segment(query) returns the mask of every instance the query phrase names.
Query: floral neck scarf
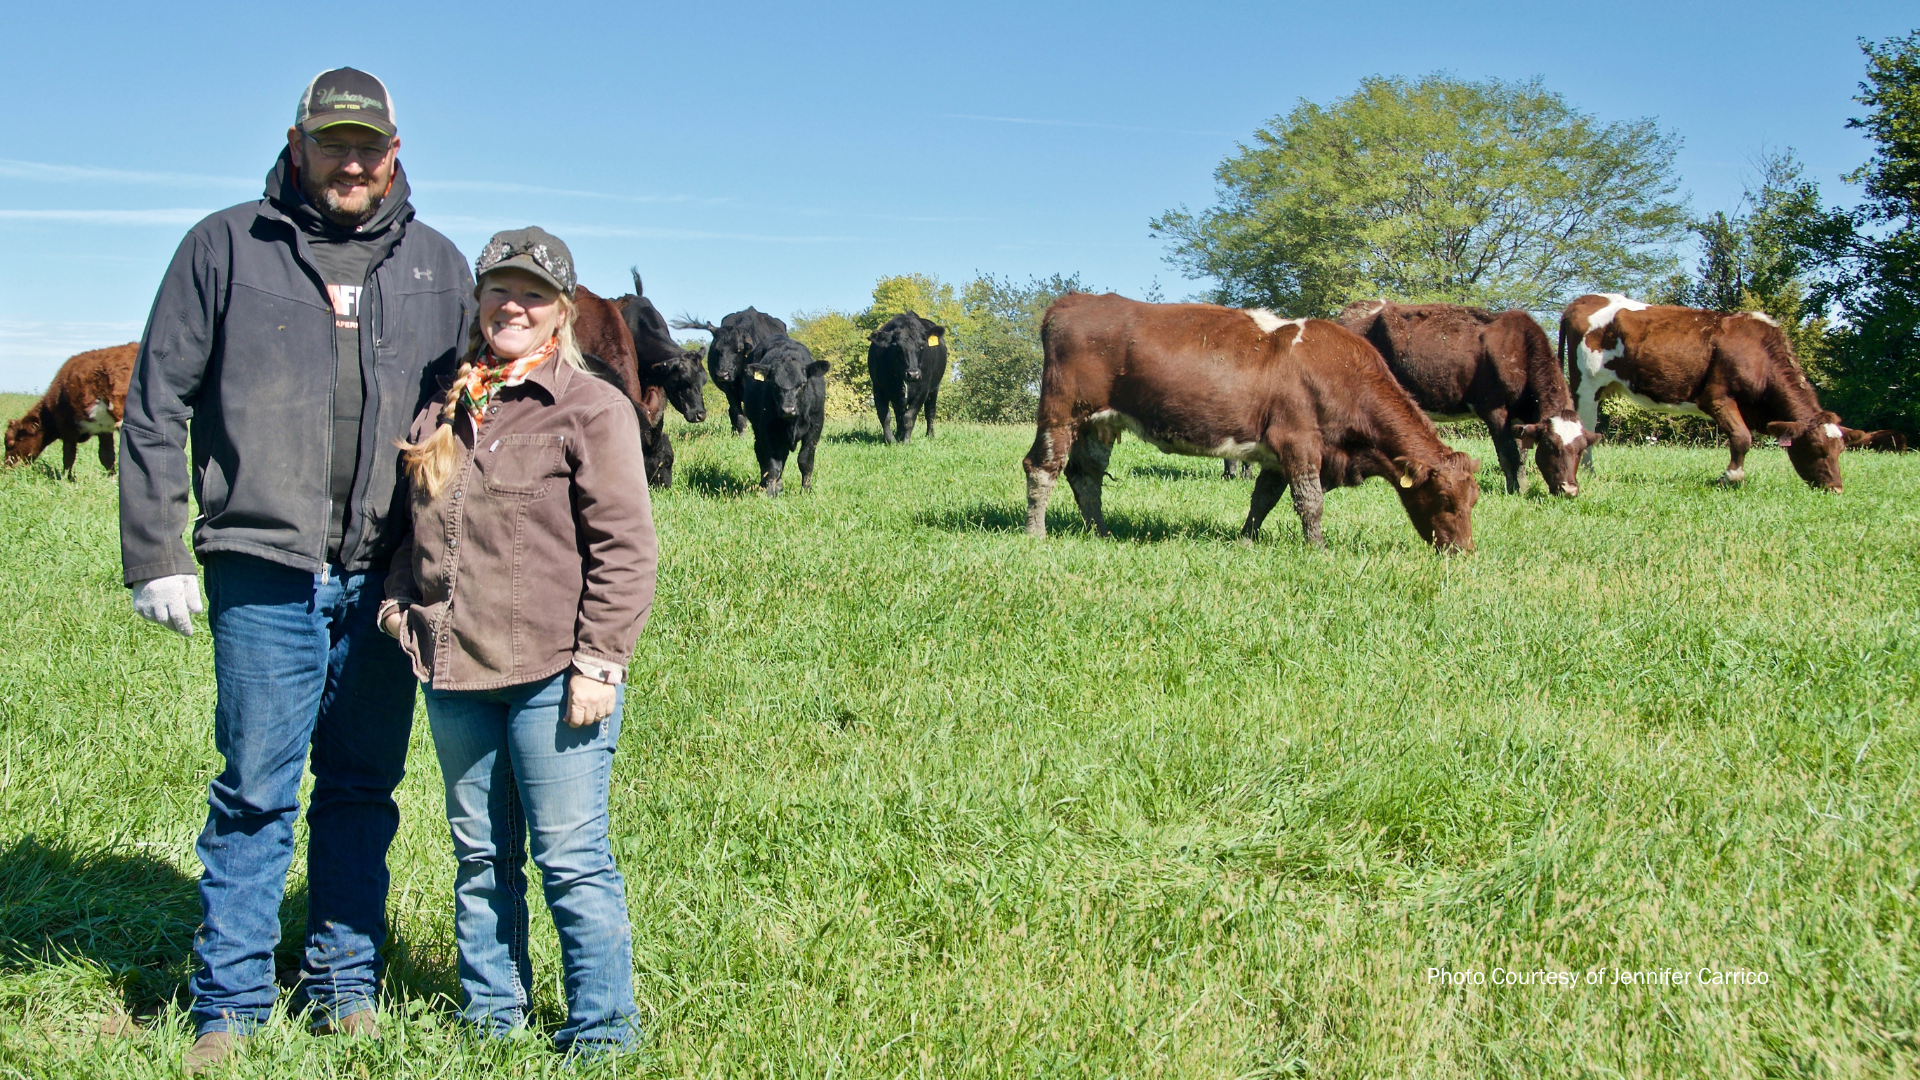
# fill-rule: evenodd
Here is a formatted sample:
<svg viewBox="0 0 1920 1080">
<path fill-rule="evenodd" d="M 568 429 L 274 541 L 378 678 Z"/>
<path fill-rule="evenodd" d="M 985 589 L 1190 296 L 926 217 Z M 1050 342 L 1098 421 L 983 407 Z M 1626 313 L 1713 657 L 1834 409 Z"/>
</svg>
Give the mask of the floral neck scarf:
<svg viewBox="0 0 1920 1080">
<path fill-rule="evenodd" d="M 541 349 L 525 357 L 515 360 L 500 360 L 488 348 L 475 364 L 462 389 L 462 399 L 477 431 L 488 405 L 497 388 L 521 385 L 533 370 L 557 352 L 557 339 L 550 339 Z"/>
</svg>

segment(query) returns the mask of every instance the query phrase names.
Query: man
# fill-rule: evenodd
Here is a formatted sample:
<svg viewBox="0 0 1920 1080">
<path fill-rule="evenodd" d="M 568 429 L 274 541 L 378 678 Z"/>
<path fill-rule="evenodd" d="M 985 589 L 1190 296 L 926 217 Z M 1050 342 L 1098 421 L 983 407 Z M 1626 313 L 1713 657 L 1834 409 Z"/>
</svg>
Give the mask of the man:
<svg viewBox="0 0 1920 1080">
<path fill-rule="evenodd" d="M 273 961 L 304 762 L 311 758 L 307 929 L 295 1003 L 316 1033 L 372 1034 L 388 884 L 385 855 L 399 823 L 392 792 L 401 779 L 415 696 L 409 662 L 375 623 L 388 561 L 410 518 L 396 491 L 396 449 L 428 392 L 451 378 L 472 317 L 472 280 L 462 256 L 446 238 L 413 220 L 391 100 L 383 83 L 368 73 L 342 68 L 321 73 L 308 85 L 262 199 L 216 213 L 193 228 L 176 252 L 156 297 L 127 394 L 120 480 L 123 572 L 138 614 L 188 635 L 202 606 L 193 560 L 183 544 L 189 485 L 200 510 L 192 525 L 193 551 L 205 568 L 216 669 L 215 742 L 225 766 L 210 785 L 208 818 L 198 841 L 203 922 L 193 941 L 198 967 L 190 986 L 197 1039 L 186 1063 L 193 1072 L 227 1058 L 269 1014 L 277 995 Z"/>
</svg>

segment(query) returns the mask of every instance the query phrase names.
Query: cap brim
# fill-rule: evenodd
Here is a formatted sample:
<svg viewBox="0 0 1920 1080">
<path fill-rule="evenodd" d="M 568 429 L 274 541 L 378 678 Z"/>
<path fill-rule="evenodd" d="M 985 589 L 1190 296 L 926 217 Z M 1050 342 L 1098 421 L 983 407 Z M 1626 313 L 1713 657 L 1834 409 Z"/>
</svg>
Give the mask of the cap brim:
<svg viewBox="0 0 1920 1080">
<path fill-rule="evenodd" d="M 490 267 L 479 276 L 481 280 L 488 276 L 504 270 L 518 270 L 529 274 L 543 281 L 562 294 L 567 294 L 568 290 L 551 274 L 533 260 L 531 256 L 522 254 L 510 257 Z"/>
<path fill-rule="evenodd" d="M 326 129 L 346 125 L 365 127 L 389 137 L 396 135 L 398 131 L 391 122 L 368 115 L 343 115 L 337 112 L 311 117 L 299 126 L 306 134 L 313 134 Z"/>
</svg>

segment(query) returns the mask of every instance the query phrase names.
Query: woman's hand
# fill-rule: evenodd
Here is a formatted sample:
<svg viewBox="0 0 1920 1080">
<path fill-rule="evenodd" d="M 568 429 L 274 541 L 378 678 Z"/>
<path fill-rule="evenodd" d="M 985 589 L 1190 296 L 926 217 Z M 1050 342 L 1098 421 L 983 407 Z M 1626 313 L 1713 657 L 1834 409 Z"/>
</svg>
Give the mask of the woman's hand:
<svg viewBox="0 0 1920 1080">
<path fill-rule="evenodd" d="M 617 699 L 617 689 L 615 685 L 601 682 L 576 672 L 571 675 L 568 684 L 568 700 L 565 720 L 572 727 L 586 727 L 599 723 L 610 715 Z"/>
<path fill-rule="evenodd" d="M 397 640 L 405 613 L 404 608 L 396 607 L 388 612 L 380 619 L 379 629 L 388 636 Z"/>
</svg>

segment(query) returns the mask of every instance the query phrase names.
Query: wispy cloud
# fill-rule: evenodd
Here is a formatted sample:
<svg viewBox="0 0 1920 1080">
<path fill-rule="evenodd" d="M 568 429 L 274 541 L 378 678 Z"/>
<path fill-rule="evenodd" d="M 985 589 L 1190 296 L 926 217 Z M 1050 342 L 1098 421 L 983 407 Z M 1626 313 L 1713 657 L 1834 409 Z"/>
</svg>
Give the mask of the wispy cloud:
<svg viewBox="0 0 1920 1080">
<path fill-rule="evenodd" d="M 759 243 L 804 244 L 861 242 L 861 237 L 832 235 L 786 235 L 665 228 L 556 223 L 548 227 L 555 235 L 674 240 L 721 240 Z M 464 230 L 483 234 L 518 226 L 521 222 L 506 219 L 436 215 L 432 224 L 444 231 Z"/>
<path fill-rule="evenodd" d="M 206 209 L 166 208 L 141 210 L 88 209 L 52 210 L 26 210 L 0 209 L 0 222 L 55 222 L 96 225 L 171 226 L 193 225 L 213 212 Z"/>
<path fill-rule="evenodd" d="M 1090 122 L 967 114 L 941 114 L 942 118 L 1026 125 L 1065 127 L 1140 132 L 1233 137 L 1237 133 L 1206 129 L 1182 129 Z"/>
<path fill-rule="evenodd" d="M 0 177 L 6 177 L 53 182 L 89 181 L 111 183 L 162 184 L 188 186 L 210 186 L 259 188 L 262 179 L 167 172 L 152 172 L 35 162 L 0 158 Z"/>
<path fill-rule="evenodd" d="M 139 338 L 144 325 L 142 321 L 35 321 L 0 319 L 0 391 L 38 393 L 46 386 L 65 359 L 79 352 L 123 343 Z"/>
<path fill-rule="evenodd" d="M 556 188 L 507 182 L 464 180 L 409 180 L 415 188 L 427 192 L 435 191 L 541 195 L 643 203 L 688 203 L 709 204 L 730 202 L 726 198 L 680 195 L 618 194 L 575 189 Z"/>
</svg>

